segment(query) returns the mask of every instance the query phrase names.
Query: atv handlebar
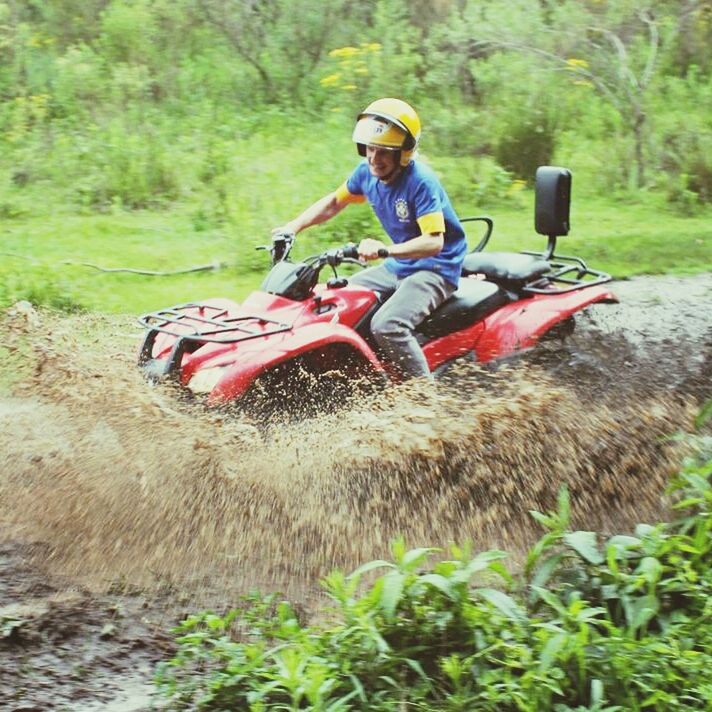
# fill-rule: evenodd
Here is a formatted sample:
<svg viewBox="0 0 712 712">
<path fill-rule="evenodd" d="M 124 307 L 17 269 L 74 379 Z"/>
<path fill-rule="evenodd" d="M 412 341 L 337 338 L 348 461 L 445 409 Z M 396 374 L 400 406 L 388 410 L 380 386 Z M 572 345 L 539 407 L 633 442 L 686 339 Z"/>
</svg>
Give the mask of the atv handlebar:
<svg viewBox="0 0 712 712">
<path fill-rule="evenodd" d="M 272 245 L 267 245 L 257 246 L 255 250 L 268 250 L 270 253 L 272 265 L 276 264 L 287 259 L 290 253 L 296 237 L 296 233 L 282 232 L 277 232 L 272 237 Z"/>
<path fill-rule="evenodd" d="M 254 249 L 269 251 L 271 257 L 272 265 L 288 259 L 291 250 L 296 238 L 296 233 L 275 233 L 272 238 L 272 244 L 258 246 Z M 359 260 L 358 246 L 352 242 L 343 247 L 330 250 L 324 253 L 322 257 L 326 263 L 333 267 L 338 266 L 343 260 Z M 386 258 L 390 256 L 389 250 L 385 248 L 380 248 L 377 253 L 379 258 Z"/>
<path fill-rule="evenodd" d="M 359 259 L 358 246 L 352 243 L 351 243 L 342 248 L 342 251 L 344 258 L 351 259 Z M 386 258 L 390 256 L 389 250 L 385 248 L 378 249 L 378 258 Z"/>
</svg>

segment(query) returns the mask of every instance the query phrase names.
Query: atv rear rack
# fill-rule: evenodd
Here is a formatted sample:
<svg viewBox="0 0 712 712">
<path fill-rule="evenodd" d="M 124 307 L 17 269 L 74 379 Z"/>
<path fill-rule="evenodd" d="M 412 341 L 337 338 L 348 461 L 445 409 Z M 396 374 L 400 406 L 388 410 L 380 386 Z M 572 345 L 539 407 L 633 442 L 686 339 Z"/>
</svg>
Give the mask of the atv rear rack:
<svg viewBox="0 0 712 712">
<path fill-rule="evenodd" d="M 522 291 L 529 294 L 553 294 L 564 293 L 609 282 L 613 279 L 610 274 L 589 268 L 582 259 L 574 256 L 560 255 L 552 255 L 547 257 L 546 253 L 523 251 L 522 253 L 550 261 L 551 270 L 535 280 L 526 284 Z"/>
<path fill-rule="evenodd" d="M 193 303 L 185 303 L 139 316 L 138 322 L 153 334 L 152 343 L 158 333 L 164 333 L 184 340 L 205 343 L 233 343 L 272 335 L 290 330 L 293 326 L 259 315 L 228 316 L 228 310 L 222 307 Z"/>
</svg>

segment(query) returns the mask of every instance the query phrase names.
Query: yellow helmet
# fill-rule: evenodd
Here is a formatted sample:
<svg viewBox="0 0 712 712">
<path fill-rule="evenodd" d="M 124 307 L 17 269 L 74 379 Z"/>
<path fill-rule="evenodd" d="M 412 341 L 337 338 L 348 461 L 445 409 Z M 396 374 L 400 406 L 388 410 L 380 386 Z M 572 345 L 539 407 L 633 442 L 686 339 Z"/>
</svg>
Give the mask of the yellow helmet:
<svg viewBox="0 0 712 712">
<path fill-rule="evenodd" d="M 400 152 L 400 166 L 406 166 L 410 162 L 417 147 L 420 136 L 421 126 L 420 120 L 414 109 L 404 101 L 392 98 L 382 98 L 373 102 L 358 116 L 352 139 L 356 143 L 359 155 L 366 156 L 366 145 L 373 145 Z"/>
</svg>

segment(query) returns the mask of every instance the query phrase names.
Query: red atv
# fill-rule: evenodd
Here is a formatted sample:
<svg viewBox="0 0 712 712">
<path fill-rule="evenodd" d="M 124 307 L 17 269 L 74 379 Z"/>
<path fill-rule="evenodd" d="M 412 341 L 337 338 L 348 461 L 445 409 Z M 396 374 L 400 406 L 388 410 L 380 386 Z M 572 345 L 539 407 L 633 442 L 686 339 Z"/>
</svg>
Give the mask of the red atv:
<svg viewBox="0 0 712 712">
<path fill-rule="evenodd" d="M 172 377 L 193 394 L 204 396 L 209 406 L 240 400 L 258 384 L 273 386 L 295 368 L 315 374 L 348 374 L 355 370 L 390 379 L 397 378 L 395 369 L 380 356 L 369 333 L 370 319 L 382 303 L 378 294 L 358 286 L 350 286 L 347 278 L 338 276 L 337 268 L 344 263 L 359 263 L 355 245 L 332 249 L 294 264 L 288 259 L 295 236 L 278 235 L 269 248 L 273 266 L 259 289 L 248 296 L 242 304 L 220 298 L 174 306 L 144 315 L 138 320 L 148 330 L 140 350 L 139 365 L 153 378 Z M 535 226 L 538 233 L 548 236 L 548 246 L 543 253 L 482 252 L 493 230 L 493 221 L 486 217 L 465 218 L 461 222 L 482 221 L 487 226 L 482 240 L 465 259 L 459 289 L 418 327 L 417 334 L 432 372 L 437 376 L 454 360 L 464 357 L 483 363 L 508 356 L 534 346 L 545 334 L 571 326 L 573 315 L 593 303 L 618 301 L 605 285 L 612 277 L 590 268 L 578 257 L 554 255 L 557 237 L 568 234 L 571 176 L 567 169 L 541 166 L 536 173 Z M 334 273 L 324 284 L 318 281 L 325 267 Z"/>
</svg>

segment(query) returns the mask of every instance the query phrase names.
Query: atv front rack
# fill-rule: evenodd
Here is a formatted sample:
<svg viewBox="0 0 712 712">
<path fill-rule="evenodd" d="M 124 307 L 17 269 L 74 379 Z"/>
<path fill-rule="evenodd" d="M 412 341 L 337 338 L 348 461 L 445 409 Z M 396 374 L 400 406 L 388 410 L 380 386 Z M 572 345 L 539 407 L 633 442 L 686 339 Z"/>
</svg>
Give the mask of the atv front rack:
<svg viewBox="0 0 712 712">
<path fill-rule="evenodd" d="M 222 307 L 193 303 L 185 303 L 146 314 L 138 318 L 138 322 L 149 331 L 143 346 L 141 358 L 150 359 L 156 337 L 160 332 L 190 342 L 228 344 L 272 335 L 290 330 L 293 326 L 258 315 L 229 316 L 229 311 Z"/>
</svg>

